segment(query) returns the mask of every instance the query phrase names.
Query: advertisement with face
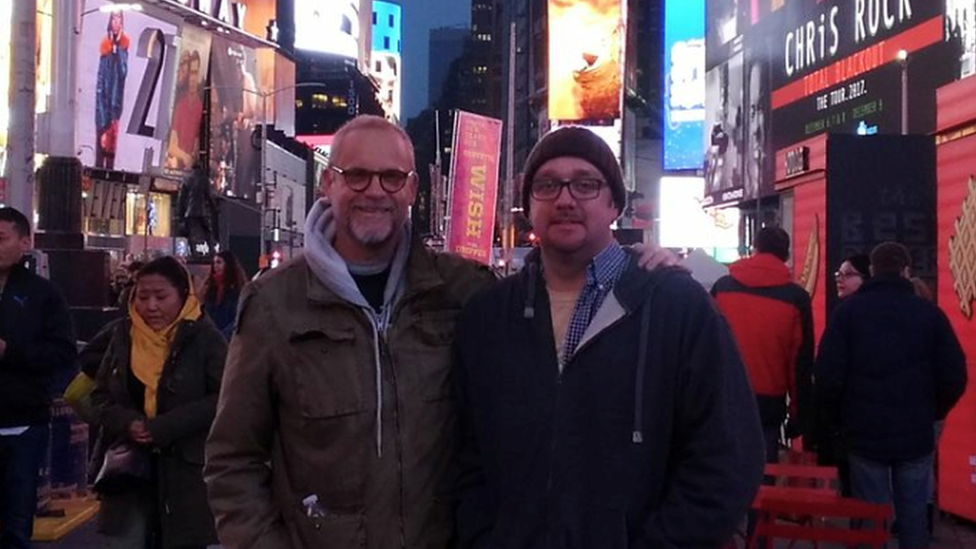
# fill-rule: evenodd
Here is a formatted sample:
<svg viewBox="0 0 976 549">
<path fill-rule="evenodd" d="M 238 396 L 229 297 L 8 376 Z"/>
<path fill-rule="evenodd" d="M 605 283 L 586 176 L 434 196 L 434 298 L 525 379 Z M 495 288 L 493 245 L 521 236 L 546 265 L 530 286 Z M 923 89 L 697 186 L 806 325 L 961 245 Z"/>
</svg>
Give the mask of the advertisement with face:
<svg viewBox="0 0 976 549">
<path fill-rule="evenodd" d="M 716 194 L 720 197 L 717 201 L 726 202 L 742 198 L 744 190 L 742 159 L 743 141 L 743 102 L 744 98 L 742 80 L 743 55 L 741 52 L 725 63 L 710 70 L 706 76 L 706 103 L 708 107 L 706 111 L 704 141 L 705 163 L 705 190 L 707 205 L 716 201 Z"/>
<path fill-rule="evenodd" d="M 359 2 L 355 0 L 295 0 L 295 35 L 294 46 L 296 50 L 337 55 L 357 60 L 360 55 L 361 23 Z"/>
<path fill-rule="evenodd" d="M 684 170 L 701 169 L 703 164 L 701 141 L 705 116 L 705 0 L 669 0 L 665 6 L 664 91 L 664 166 L 664 170 Z"/>
<path fill-rule="evenodd" d="M 706 191 L 716 205 L 774 194 L 772 157 L 777 152 L 823 133 L 872 134 L 901 134 L 903 109 L 908 115 L 907 133 L 928 134 L 934 129 L 936 116 L 935 89 L 976 70 L 976 0 L 923 1 L 919 0 L 806 0 L 760 3 L 735 0 L 708 2 L 708 21 L 717 21 L 706 34 L 707 65 L 709 86 L 707 94 L 706 151 L 714 144 L 715 124 L 729 122 L 742 132 L 735 162 L 742 167 L 731 180 L 706 176 Z M 722 90 L 725 82 L 737 81 L 741 87 L 741 102 L 732 101 Z M 708 157 L 705 172 L 710 175 L 721 172 L 718 160 L 710 173 Z M 907 79 L 907 93 L 902 94 L 902 78 Z M 899 51 L 908 56 L 903 63 L 898 60 Z"/>
<path fill-rule="evenodd" d="M 549 32 L 549 92 L 548 109 L 550 119 L 564 121 L 614 119 L 620 116 L 623 47 L 626 35 L 623 16 L 624 0 L 548 0 Z"/>
<path fill-rule="evenodd" d="M 261 122 L 261 100 L 257 84 L 257 64 L 254 50 L 232 42 L 220 36 L 213 36 L 210 72 L 211 70 L 211 111 L 210 178 L 218 192 L 253 199 L 259 174 L 260 156 L 256 141 L 255 125 Z"/>
<path fill-rule="evenodd" d="M 188 172 L 198 158 L 200 128 L 203 111 L 204 88 L 209 68 L 211 41 L 211 33 L 187 26 L 183 29 L 181 41 L 172 119 L 166 152 L 165 169 L 172 172 Z"/>
<path fill-rule="evenodd" d="M 173 42 L 177 26 L 139 12 L 99 11 L 102 6 L 111 6 L 110 2 L 95 0 L 85 4 L 92 11 L 83 18 L 79 49 L 77 113 L 77 131 L 81 160 L 86 166 L 139 173 L 147 169 L 157 168 L 162 164 L 172 105 L 174 63 L 170 58 L 177 52 Z M 144 167 L 144 157 L 149 163 Z"/>
</svg>

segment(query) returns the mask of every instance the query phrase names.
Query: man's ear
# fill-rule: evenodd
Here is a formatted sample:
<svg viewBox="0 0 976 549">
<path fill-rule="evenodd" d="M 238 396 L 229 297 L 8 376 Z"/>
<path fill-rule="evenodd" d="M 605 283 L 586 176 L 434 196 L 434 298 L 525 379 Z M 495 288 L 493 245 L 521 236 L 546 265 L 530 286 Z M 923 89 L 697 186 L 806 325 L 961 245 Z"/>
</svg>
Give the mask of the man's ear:
<svg viewBox="0 0 976 549">
<path fill-rule="evenodd" d="M 334 182 L 333 178 L 335 173 L 329 168 L 325 168 L 322 172 L 320 179 L 319 196 L 322 197 L 329 197 L 330 195 L 332 186 Z"/>
</svg>

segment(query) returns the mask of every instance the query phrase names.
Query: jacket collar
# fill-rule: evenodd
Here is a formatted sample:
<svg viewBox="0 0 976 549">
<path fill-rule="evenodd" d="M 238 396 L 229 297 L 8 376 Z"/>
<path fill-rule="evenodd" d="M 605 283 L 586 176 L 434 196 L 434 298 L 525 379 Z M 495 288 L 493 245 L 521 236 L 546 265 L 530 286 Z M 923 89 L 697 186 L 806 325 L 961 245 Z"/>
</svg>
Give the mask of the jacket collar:
<svg viewBox="0 0 976 549">
<path fill-rule="evenodd" d="M 874 276 L 865 281 L 862 287 L 858 290 L 857 294 L 876 292 L 890 292 L 914 294 L 914 287 L 911 281 L 901 276 Z"/>
<path fill-rule="evenodd" d="M 436 270 L 429 252 L 426 247 L 415 235 L 410 238 L 410 250 L 405 269 L 406 286 L 403 298 L 441 286 L 445 283 Z M 340 297 L 319 280 L 305 261 L 306 294 L 308 299 L 313 302 L 329 305 L 346 304 L 348 303 Z"/>
</svg>

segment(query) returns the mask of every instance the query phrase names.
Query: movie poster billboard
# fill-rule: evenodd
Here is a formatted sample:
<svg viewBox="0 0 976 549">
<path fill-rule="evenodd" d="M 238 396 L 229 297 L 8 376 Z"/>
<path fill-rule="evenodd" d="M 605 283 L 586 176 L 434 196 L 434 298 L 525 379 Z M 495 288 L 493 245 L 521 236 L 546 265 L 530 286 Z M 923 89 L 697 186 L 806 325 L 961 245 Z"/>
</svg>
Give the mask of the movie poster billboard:
<svg viewBox="0 0 976 549">
<path fill-rule="evenodd" d="M 200 130 L 203 112 L 203 103 L 211 49 L 211 33 L 185 25 L 182 31 L 173 106 L 173 111 L 166 151 L 165 167 L 168 172 L 182 173 L 190 171 L 199 156 L 200 144 Z"/>
<path fill-rule="evenodd" d="M 450 219 L 445 246 L 446 250 L 487 265 L 491 262 L 499 173 L 502 121 L 461 111 L 456 111 L 454 140 L 450 174 L 451 180 Z"/>
<path fill-rule="evenodd" d="M 623 71 L 623 50 L 626 36 L 623 0 L 548 0 L 549 39 L 549 57 L 548 110 L 550 120 L 572 121 L 620 118 L 621 109 L 621 91 Z"/>
<path fill-rule="evenodd" d="M 103 7 L 107 10 L 112 3 L 100 0 L 91 0 L 85 6 L 91 11 L 83 17 L 78 49 L 77 133 L 81 159 L 84 165 L 96 168 L 140 173 L 161 166 L 164 159 L 172 106 L 173 81 L 176 64 L 170 60 L 176 53 L 175 39 L 177 26 L 136 11 L 99 11 Z"/>
<path fill-rule="evenodd" d="M 908 133 L 927 134 L 935 128 L 935 89 L 972 72 L 976 50 L 975 0 L 798 0 L 793 2 L 718 0 L 707 2 L 706 62 L 707 72 L 705 147 L 706 158 L 706 188 L 714 205 L 773 195 L 774 152 L 823 133 L 873 134 L 901 133 L 902 109 L 908 110 Z M 902 73 L 908 78 L 907 94 L 902 94 Z M 899 50 L 908 55 L 904 64 L 898 60 Z M 740 86 L 740 91 L 730 92 L 732 84 Z"/>
<path fill-rule="evenodd" d="M 395 123 L 400 120 L 401 72 L 401 37 L 402 9 L 398 4 L 376 0 L 373 5 L 375 15 L 372 36 L 371 73 L 379 86 L 377 96 L 387 118 Z"/>
<path fill-rule="evenodd" d="M 295 31 L 294 46 L 296 50 L 335 55 L 352 59 L 360 59 L 360 41 L 362 37 L 362 30 L 359 0 L 295 0 Z"/>
<path fill-rule="evenodd" d="M 705 0 L 668 0 L 665 7 L 664 86 L 663 138 L 664 142 L 663 156 L 664 170 L 695 170 L 703 168 L 703 158 L 701 143 L 705 114 Z"/>
<path fill-rule="evenodd" d="M 211 180 L 217 191 L 226 194 L 247 198 L 254 198 L 259 175 L 260 161 L 260 132 L 256 131 L 256 126 L 262 122 L 262 100 L 257 82 L 257 65 L 255 51 L 220 36 L 214 36 L 212 40 L 211 68 L 210 169 Z"/>
</svg>

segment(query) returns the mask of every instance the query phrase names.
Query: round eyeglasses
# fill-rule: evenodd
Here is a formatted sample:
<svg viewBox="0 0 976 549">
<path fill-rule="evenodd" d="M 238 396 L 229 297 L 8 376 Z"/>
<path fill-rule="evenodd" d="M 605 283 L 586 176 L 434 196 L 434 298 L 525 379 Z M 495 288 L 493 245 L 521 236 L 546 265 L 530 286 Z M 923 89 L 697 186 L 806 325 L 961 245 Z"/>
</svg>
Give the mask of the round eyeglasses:
<svg viewBox="0 0 976 549">
<path fill-rule="evenodd" d="M 855 277 L 860 277 L 864 276 L 855 271 L 838 271 L 834 273 L 834 278 L 839 280 L 840 279 L 845 279 Z"/>
<path fill-rule="evenodd" d="M 329 168 L 342 176 L 347 186 L 355 192 L 363 192 L 367 190 L 374 178 L 378 178 L 382 189 L 387 193 L 392 194 L 401 190 L 405 185 L 410 177 L 416 173 L 414 171 L 406 172 L 398 170 L 389 170 L 375 171 L 357 168 L 349 169 L 343 169 L 336 166 L 330 166 Z"/>
<path fill-rule="evenodd" d="M 530 188 L 531 196 L 537 200 L 544 201 L 549 201 L 556 200 L 559 196 L 564 188 L 568 188 L 570 194 L 574 199 L 581 200 L 590 200 L 595 198 L 600 194 L 600 190 L 606 183 L 600 179 L 590 178 L 578 178 L 570 180 L 540 179 L 534 180 Z"/>
</svg>

